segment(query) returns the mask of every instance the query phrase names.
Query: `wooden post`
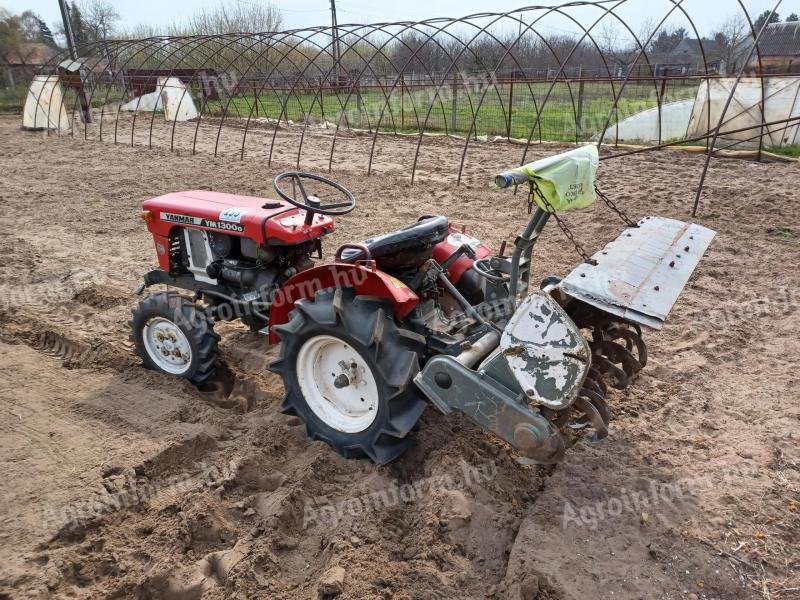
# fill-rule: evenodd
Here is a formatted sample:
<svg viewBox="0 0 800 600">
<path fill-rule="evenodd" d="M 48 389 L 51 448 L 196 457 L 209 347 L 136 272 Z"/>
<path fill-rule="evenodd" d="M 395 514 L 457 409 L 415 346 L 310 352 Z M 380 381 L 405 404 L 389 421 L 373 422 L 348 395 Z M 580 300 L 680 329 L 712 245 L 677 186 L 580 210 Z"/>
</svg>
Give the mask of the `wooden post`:
<svg viewBox="0 0 800 600">
<path fill-rule="evenodd" d="M 327 129 L 327 123 L 324 110 L 324 80 L 320 77 L 319 86 L 319 97 L 321 116 L 322 123 L 324 124 Z"/>
<path fill-rule="evenodd" d="M 401 129 L 405 131 L 405 104 L 404 100 L 405 92 L 405 85 L 404 76 L 401 72 L 400 79 L 400 92 L 401 98 L 400 97 L 401 124 Z"/>
<path fill-rule="evenodd" d="M 582 124 L 584 101 L 585 82 L 582 76 L 582 65 L 580 65 L 578 75 L 579 79 L 578 100 L 576 111 L 576 141 L 579 141 L 583 131 Z"/>
<path fill-rule="evenodd" d="M 259 101 L 258 90 L 256 86 L 255 82 L 253 82 L 253 89 L 255 93 L 254 95 L 255 97 L 255 118 L 258 119 L 259 117 Z"/>
<path fill-rule="evenodd" d="M 355 87 L 356 97 L 356 101 L 357 107 L 359 128 L 363 128 L 363 119 L 361 89 L 360 82 L 357 82 Z"/>
<path fill-rule="evenodd" d="M 451 124 L 450 128 L 452 133 L 456 132 L 457 124 L 457 95 L 458 89 L 457 84 L 457 80 L 454 78 L 452 86 L 451 118 Z"/>
<path fill-rule="evenodd" d="M 514 76 L 512 75 L 509 85 L 508 108 L 507 121 L 507 125 L 506 129 L 507 135 L 508 140 L 510 141 L 512 134 L 512 124 L 513 106 L 514 84 Z"/>
<path fill-rule="evenodd" d="M 669 69 L 665 66 L 662 77 L 662 82 L 657 109 L 658 111 L 658 144 L 660 145 L 662 142 L 662 111 L 663 103 L 665 95 L 667 80 Z"/>
</svg>

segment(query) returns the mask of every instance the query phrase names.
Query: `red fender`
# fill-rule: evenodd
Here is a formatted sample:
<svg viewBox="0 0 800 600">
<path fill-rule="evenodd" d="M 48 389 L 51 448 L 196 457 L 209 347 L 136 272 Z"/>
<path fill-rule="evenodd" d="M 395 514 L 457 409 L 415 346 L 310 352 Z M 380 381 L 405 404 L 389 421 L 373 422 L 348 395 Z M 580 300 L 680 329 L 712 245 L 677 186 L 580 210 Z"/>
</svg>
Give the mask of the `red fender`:
<svg viewBox="0 0 800 600">
<path fill-rule="evenodd" d="M 418 296 L 401 281 L 375 268 L 373 261 L 363 261 L 358 264 L 336 263 L 318 266 L 298 273 L 285 282 L 276 295 L 269 312 L 269 344 L 275 344 L 280 341 L 272 327 L 288 322 L 288 316 L 297 300 L 314 297 L 315 292 L 323 289 L 335 287 L 353 287 L 358 295 L 365 295 L 385 298 L 393 304 L 395 314 L 398 319 L 403 319 L 419 302 Z"/>
</svg>

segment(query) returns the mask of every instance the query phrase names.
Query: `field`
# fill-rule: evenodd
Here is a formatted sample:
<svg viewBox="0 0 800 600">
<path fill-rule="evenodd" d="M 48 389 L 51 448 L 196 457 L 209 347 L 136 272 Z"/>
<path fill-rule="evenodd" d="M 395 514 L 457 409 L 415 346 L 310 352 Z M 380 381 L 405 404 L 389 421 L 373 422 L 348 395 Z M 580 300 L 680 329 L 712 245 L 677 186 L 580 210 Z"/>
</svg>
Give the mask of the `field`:
<svg viewBox="0 0 800 600">
<path fill-rule="evenodd" d="M 141 201 L 169 191 L 200 188 L 269 196 L 274 175 L 295 165 L 298 132 L 281 129 L 271 167 L 266 162 L 272 129 L 257 130 L 249 139 L 245 161 L 234 160 L 242 141 L 229 131 L 221 137 L 222 156 L 213 158 L 214 123 L 203 124 L 197 155 L 167 152 L 171 131 L 155 130 L 156 148 L 147 150 L 147 119 L 134 132 L 135 147 L 96 141 L 96 127 L 86 131 L 90 140 L 20 131 L 18 117 L 0 117 L 0 252 L 0 471 L 5 475 L 0 494 L 0 598 L 213 599 L 340 597 L 344 598 L 651 599 L 800 599 L 800 460 L 797 356 L 800 352 L 798 163 L 770 164 L 714 159 L 697 221 L 719 232 L 662 331 L 648 333 L 650 361 L 633 388 L 612 394 L 611 436 L 598 446 L 581 439 L 560 466 L 544 467 L 519 462 L 511 449 L 461 418 L 426 409 L 410 453 L 386 467 L 342 459 L 321 442 L 309 442 L 298 419 L 281 415 L 282 383 L 265 369 L 277 350 L 239 324 L 220 325 L 224 365 L 214 382 L 201 389 L 143 369 L 131 351 L 126 323 L 137 300 L 130 292 L 156 260 L 153 245 L 138 214 Z M 409 185 L 408 167 L 417 139 L 384 138 L 379 141 L 375 177 L 363 176 L 370 139 L 340 134 L 332 176 L 356 192 L 358 209 L 338 221 L 324 248 L 328 258 L 339 244 L 407 225 L 422 214 L 447 214 L 494 248 L 517 235 L 527 215 L 522 197 L 491 188 L 494 173 L 519 161 L 520 146 L 477 142 L 471 148 L 463 186 L 452 185 L 463 141 L 424 139 L 417 184 Z M 651 214 L 687 219 L 704 156 L 665 150 L 605 161 L 598 184 L 635 218 Z M 601 203 L 565 218 L 592 251 L 617 236 L 623 224 Z M 547 228 L 536 251 L 535 277 L 566 273 L 579 260 L 556 227 Z M 327 168 L 331 135 L 309 131 L 301 165 L 308 170 Z M 561 150 L 557 145 L 532 146 L 531 159 Z M 177 129 L 179 143 L 190 131 Z"/>
<path fill-rule="evenodd" d="M 472 136 L 509 136 L 515 138 L 556 141 L 587 140 L 603 129 L 613 107 L 614 93 L 620 93 L 622 82 L 573 82 L 552 83 L 534 82 L 458 85 L 445 84 L 440 87 L 422 84 L 368 87 L 351 91 L 322 89 L 312 91 L 264 88 L 226 100 L 208 102 L 207 111 L 212 115 L 229 114 L 235 117 L 271 117 L 303 122 L 305 118 L 318 123 L 327 121 L 361 129 L 374 129 L 411 133 L 422 130 Z M 662 89 L 660 83 L 629 83 L 624 89 L 608 124 L 658 105 L 659 97 L 665 102 L 695 97 L 698 85 L 689 81 L 672 81 Z M 575 122 L 581 122 L 581 129 L 576 132 Z M 538 114 L 539 122 L 531 133 Z"/>
<path fill-rule="evenodd" d="M 312 90 L 273 87 L 258 83 L 229 97 L 208 101 L 202 108 L 203 117 L 266 118 L 303 122 L 339 124 L 353 128 L 406 133 L 424 131 L 473 136 L 508 136 L 525 139 L 556 141 L 587 140 L 604 128 L 613 106 L 614 93 L 620 93 L 622 81 L 609 82 L 520 82 L 489 85 L 483 83 L 445 84 L 440 87 L 428 84 L 370 86 L 361 88 L 317 89 Z M 694 97 L 697 91 L 697 81 L 670 80 L 665 82 L 627 83 L 611 117 L 609 135 L 613 140 L 613 124 L 617 121 L 662 103 Z M 89 92 L 91 105 L 96 109 L 109 102 L 106 112 L 116 113 L 115 103 L 129 100 L 118 85 L 108 86 L 100 84 Z M 28 89 L 24 84 L 11 88 L 0 88 L 0 113 L 21 112 Z M 68 112 L 77 111 L 78 107 L 74 91 L 66 90 L 65 105 Z M 195 84 L 192 88 L 193 97 L 200 103 L 201 93 Z M 531 132 L 538 114 L 540 123 Z M 582 126 L 576 131 L 576 121 Z"/>
</svg>

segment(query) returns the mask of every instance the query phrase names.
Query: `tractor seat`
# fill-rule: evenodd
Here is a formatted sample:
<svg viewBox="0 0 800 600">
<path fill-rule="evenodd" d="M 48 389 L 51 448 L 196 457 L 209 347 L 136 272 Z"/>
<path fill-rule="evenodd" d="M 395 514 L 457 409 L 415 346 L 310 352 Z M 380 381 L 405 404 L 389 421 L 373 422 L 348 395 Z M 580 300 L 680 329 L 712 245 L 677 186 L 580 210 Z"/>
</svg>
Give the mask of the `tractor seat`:
<svg viewBox="0 0 800 600">
<path fill-rule="evenodd" d="M 447 217 L 441 216 L 425 216 L 415 223 L 396 231 L 384 234 L 365 240 L 360 243 L 368 248 L 372 258 L 380 269 L 385 270 L 403 269 L 421 266 L 425 261 L 432 257 L 434 246 L 446 238 L 449 231 L 449 225 Z M 341 254 L 341 262 L 352 263 L 366 258 L 363 251 L 353 248 L 345 248 Z"/>
</svg>

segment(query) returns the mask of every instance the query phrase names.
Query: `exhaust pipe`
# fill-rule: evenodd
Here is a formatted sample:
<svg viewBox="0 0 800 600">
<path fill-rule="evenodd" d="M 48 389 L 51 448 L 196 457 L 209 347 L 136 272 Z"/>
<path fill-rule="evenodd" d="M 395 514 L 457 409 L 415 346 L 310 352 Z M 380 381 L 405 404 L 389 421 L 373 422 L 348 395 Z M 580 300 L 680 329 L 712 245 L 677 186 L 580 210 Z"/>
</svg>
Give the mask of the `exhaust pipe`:
<svg viewBox="0 0 800 600">
<path fill-rule="evenodd" d="M 464 367 L 471 368 L 487 356 L 498 346 L 500 339 L 500 334 L 496 331 L 490 331 L 477 340 L 468 348 L 454 359 Z"/>
</svg>

